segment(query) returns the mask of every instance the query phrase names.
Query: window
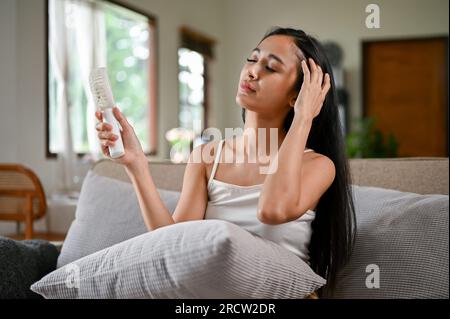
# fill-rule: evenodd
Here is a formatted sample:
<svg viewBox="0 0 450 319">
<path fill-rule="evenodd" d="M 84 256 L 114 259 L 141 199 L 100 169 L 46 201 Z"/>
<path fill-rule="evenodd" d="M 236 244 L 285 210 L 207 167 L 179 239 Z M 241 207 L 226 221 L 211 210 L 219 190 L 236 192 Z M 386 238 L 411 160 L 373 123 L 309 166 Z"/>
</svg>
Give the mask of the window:
<svg viewBox="0 0 450 319">
<path fill-rule="evenodd" d="M 200 53 L 186 48 L 181 48 L 178 50 L 179 76 L 179 117 L 180 127 L 184 128 L 193 132 L 196 137 L 200 135 L 205 127 L 206 120 L 205 115 L 205 59 Z"/>
<path fill-rule="evenodd" d="M 69 142 L 73 151 L 81 155 L 99 153 L 100 149 L 95 128 L 95 106 L 92 100 L 88 81 L 90 70 L 94 67 L 106 66 L 116 103 L 133 126 L 146 154 L 155 154 L 157 141 L 156 114 L 156 70 L 155 66 L 156 56 L 156 21 L 152 16 L 111 1 L 91 0 L 48 0 L 48 46 L 47 63 L 48 67 L 47 144 L 47 157 L 53 157 L 64 149 Z"/>
<path fill-rule="evenodd" d="M 212 52 L 214 41 L 207 37 L 185 27 L 181 28 L 181 45 L 178 51 L 179 83 L 179 127 L 192 133 L 194 148 L 197 144 L 201 144 L 201 135 L 203 131 L 207 126 L 208 96 L 208 61 L 214 57 Z"/>
</svg>

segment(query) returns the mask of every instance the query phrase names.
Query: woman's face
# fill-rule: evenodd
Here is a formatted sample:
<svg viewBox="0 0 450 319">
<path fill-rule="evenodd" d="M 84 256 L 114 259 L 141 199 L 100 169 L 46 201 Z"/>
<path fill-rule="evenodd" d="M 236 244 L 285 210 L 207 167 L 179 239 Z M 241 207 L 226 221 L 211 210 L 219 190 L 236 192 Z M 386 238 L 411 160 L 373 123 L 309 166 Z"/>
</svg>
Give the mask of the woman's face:
<svg viewBox="0 0 450 319">
<path fill-rule="evenodd" d="M 286 114 L 289 110 L 293 101 L 297 96 L 299 92 L 295 92 L 294 85 L 298 75 L 298 66 L 303 55 L 294 42 L 291 37 L 282 35 L 274 35 L 263 40 L 250 54 L 241 71 L 239 84 L 236 101 L 239 105 L 249 110 L 268 116 L 275 116 L 281 113 Z"/>
</svg>

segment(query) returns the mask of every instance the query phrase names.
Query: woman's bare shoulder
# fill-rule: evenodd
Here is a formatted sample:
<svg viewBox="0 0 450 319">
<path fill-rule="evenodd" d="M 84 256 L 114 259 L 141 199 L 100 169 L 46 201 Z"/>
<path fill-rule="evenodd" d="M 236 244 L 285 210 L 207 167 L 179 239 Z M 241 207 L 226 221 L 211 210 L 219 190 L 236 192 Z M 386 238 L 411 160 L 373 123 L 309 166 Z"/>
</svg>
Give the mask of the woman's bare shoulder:
<svg viewBox="0 0 450 319">
<path fill-rule="evenodd" d="M 319 163 L 333 168 L 334 170 L 334 163 L 329 157 L 325 155 L 312 150 L 313 151 L 306 152 L 304 158 L 304 165 L 307 166 L 316 166 L 318 162 Z"/>
<path fill-rule="evenodd" d="M 196 146 L 193 150 L 191 155 L 190 162 L 200 163 L 204 165 L 205 166 L 211 165 L 214 161 L 215 155 L 216 155 L 220 140 L 213 140 L 213 141 Z"/>
<path fill-rule="evenodd" d="M 333 161 L 327 156 L 322 154 L 311 151 L 312 152 L 308 152 L 309 156 L 306 156 L 304 166 L 309 168 L 306 169 L 312 170 L 316 169 L 323 172 L 323 171 L 327 170 L 334 173 L 333 174 L 334 176 L 335 172 L 335 165 Z"/>
</svg>

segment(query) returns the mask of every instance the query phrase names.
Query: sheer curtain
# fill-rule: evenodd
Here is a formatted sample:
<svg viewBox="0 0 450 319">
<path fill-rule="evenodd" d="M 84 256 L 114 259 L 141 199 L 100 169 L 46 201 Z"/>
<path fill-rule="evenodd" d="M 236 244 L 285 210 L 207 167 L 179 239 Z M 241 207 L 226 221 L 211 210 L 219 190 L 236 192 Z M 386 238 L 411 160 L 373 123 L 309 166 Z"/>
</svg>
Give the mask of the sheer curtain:
<svg viewBox="0 0 450 319">
<path fill-rule="evenodd" d="M 86 122 L 88 126 L 84 128 L 87 134 L 90 159 L 94 161 L 101 157 L 101 150 L 95 129 L 96 119 L 94 115 L 95 105 L 91 95 L 89 83 L 89 75 L 92 67 L 106 66 L 106 36 L 103 10 L 97 10 L 98 3 L 90 0 L 49 0 L 49 38 L 50 58 L 57 83 L 56 114 L 56 130 L 57 134 L 56 151 L 61 164 L 62 184 L 62 190 L 68 192 L 74 190 L 77 165 L 73 142 L 71 124 L 71 106 L 68 97 L 69 66 L 68 62 L 69 32 L 74 32 L 75 44 L 75 50 L 80 64 L 77 68 L 81 74 L 77 74 L 81 79 L 83 89 L 87 99 Z M 70 14 L 70 23 L 68 18 Z"/>
<path fill-rule="evenodd" d="M 98 3 L 84 0 L 72 0 L 75 20 L 76 46 L 80 61 L 80 65 L 81 77 L 84 91 L 88 100 L 86 116 L 88 144 L 89 146 L 89 152 L 93 160 L 98 160 L 101 156 L 101 148 L 97 136 L 97 132 L 95 129 L 96 119 L 94 115 L 95 109 L 95 105 L 91 95 L 89 83 L 89 75 L 92 68 L 95 67 L 106 66 L 106 37 L 104 17 L 102 10 L 97 10 Z"/>
<path fill-rule="evenodd" d="M 62 1 L 54 0 L 49 2 L 49 35 L 50 61 L 52 64 L 55 76 L 57 80 L 56 113 L 56 127 L 57 135 L 56 150 L 61 164 L 62 172 L 62 186 L 63 190 L 68 191 L 72 190 L 73 184 L 73 179 L 75 160 L 75 154 L 73 149 L 70 120 L 70 106 L 68 100 L 68 93 L 67 89 L 68 73 L 67 42 L 67 33 L 65 16 L 67 1 Z"/>
</svg>

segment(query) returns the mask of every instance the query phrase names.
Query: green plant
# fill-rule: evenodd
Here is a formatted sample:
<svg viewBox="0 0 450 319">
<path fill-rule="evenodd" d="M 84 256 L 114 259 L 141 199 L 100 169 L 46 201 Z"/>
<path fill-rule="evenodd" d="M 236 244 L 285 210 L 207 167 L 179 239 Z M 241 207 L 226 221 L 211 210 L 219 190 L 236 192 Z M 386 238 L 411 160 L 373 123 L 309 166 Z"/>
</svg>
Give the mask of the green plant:
<svg viewBox="0 0 450 319">
<path fill-rule="evenodd" d="M 355 122 L 357 129 L 346 135 L 346 153 L 349 158 L 378 158 L 397 157 L 399 142 L 392 133 L 389 133 L 386 140 L 381 131 L 375 128 L 375 118 L 367 117 L 359 120 L 355 120 Z"/>
</svg>

